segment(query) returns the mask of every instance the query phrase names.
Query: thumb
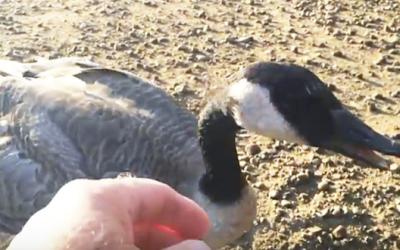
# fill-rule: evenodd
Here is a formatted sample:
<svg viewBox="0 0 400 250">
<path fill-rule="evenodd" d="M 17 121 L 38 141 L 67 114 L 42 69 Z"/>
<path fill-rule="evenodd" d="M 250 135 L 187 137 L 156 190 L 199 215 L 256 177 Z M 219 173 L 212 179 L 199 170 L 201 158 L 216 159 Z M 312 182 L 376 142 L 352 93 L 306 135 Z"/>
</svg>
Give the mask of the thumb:
<svg viewBox="0 0 400 250">
<path fill-rule="evenodd" d="M 182 242 L 164 249 L 162 250 L 211 250 L 203 241 L 195 240 L 187 240 Z"/>
</svg>

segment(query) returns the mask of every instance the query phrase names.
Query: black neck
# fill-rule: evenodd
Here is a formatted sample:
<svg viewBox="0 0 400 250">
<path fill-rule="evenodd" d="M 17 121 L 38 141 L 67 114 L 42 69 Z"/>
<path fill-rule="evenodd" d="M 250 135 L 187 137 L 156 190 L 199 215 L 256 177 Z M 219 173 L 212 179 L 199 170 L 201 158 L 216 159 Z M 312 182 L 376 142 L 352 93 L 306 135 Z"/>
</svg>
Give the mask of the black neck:
<svg viewBox="0 0 400 250">
<path fill-rule="evenodd" d="M 206 170 L 206 173 L 201 177 L 199 185 L 200 191 L 208 197 L 212 202 L 229 204 L 240 199 L 242 191 L 247 184 L 240 167 L 236 149 L 236 133 L 240 128 L 236 123 L 229 111 L 224 112 L 220 108 L 216 108 L 214 104 L 209 104 L 202 113 L 199 122 L 199 144 L 201 149 Z"/>
</svg>

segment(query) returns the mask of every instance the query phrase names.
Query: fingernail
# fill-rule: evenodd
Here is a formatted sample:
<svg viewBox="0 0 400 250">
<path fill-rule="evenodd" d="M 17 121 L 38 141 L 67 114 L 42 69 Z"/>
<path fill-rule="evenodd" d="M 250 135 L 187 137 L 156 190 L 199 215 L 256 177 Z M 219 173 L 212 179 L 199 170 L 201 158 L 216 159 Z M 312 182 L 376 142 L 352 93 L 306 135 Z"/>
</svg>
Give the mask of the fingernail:
<svg viewBox="0 0 400 250">
<path fill-rule="evenodd" d="M 190 250 L 212 250 L 202 241 L 193 240 L 188 243 L 189 247 Z"/>
<path fill-rule="evenodd" d="M 203 241 L 193 240 L 187 240 L 177 244 L 163 250 L 211 250 Z"/>
</svg>

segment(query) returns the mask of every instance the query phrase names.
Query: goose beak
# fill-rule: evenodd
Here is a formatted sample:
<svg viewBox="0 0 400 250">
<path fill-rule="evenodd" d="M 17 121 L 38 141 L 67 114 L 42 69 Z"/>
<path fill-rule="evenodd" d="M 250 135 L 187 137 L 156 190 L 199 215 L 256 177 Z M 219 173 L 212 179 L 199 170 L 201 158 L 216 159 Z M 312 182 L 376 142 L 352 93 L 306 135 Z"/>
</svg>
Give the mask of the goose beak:
<svg viewBox="0 0 400 250">
<path fill-rule="evenodd" d="M 374 152 L 375 151 L 388 155 L 400 157 L 400 145 L 393 140 L 376 132 L 371 128 L 346 109 L 341 109 L 333 112 L 333 115 L 335 123 L 336 133 L 331 141 L 324 144 L 320 147 L 340 153 L 352 159 L 357 160 L 375 168 L 388 169 L 389 166 L 385 159 Z"/>
<path fill-rule="evenodd" d="M 360 146 L 356 146 L 343 144 L 342 143 L 340 144 L 332 145 L 329 147 L 325 147 L 328 149 L 334 151 L 350 158 L 361 162 L 368 165 L 369 166 L 374 168 L 387 169 L 389 168 L 389 166 L 385 159 L 374 152 L 374 151 L 364 147 Z"/>
</svg>

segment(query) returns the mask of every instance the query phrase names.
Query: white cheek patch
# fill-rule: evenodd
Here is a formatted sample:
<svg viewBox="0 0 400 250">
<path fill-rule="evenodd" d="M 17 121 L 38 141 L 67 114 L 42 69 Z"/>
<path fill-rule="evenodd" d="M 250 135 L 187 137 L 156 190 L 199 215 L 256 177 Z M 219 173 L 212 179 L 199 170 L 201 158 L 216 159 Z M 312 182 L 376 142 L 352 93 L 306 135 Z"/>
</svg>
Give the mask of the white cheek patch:
<svg viewBox="0 0 400 250">
<path fill-rule="evenodd" d="M 245 79 L 241 79 L 241 80 L 231 85 L 229 91 L 229 96 L 235 100 L 236 100 L 237 104 L 233 109 L 233 111 L 237 124 L 247 130 L 258 134 L 264 136 L 280 140 L 284 140 L 289 142 L 293 142 L 302 144 L 306 144 L 305 142 L 278 111 L 270 100 L 270 94 L 267 88 L 265 88 L 257 84 L 253 84 Z"/>
</svg>

